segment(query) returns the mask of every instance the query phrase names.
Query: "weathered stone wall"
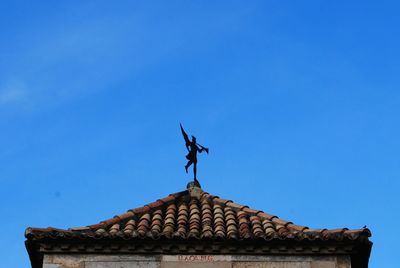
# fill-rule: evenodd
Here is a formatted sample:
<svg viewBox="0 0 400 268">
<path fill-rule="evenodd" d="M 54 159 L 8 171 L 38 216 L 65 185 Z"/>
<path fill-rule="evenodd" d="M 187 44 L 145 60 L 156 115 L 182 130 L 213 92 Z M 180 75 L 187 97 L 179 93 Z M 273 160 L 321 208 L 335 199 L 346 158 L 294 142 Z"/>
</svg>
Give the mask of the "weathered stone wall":
<svg viewBox="0 0 400 268">
<path fill-rule="evenodd" d="M 116 255 L 72 254 L 53 254 L 44 256 L 44 268 L 140 268 L 144 267 L 149 268 L 351 268 L 349 256 L 267 256 L 227 255 L 157 255 L 153 256 L 135 255 Z"/>
</svg>

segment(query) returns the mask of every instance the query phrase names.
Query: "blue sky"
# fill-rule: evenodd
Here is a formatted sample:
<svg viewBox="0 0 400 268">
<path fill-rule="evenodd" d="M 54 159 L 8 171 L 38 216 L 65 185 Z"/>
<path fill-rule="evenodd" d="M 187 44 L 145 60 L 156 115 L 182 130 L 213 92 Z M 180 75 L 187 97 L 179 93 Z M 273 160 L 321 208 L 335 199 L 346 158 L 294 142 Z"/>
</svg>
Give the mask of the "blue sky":
<svg viewBox="0 0 400 268">
<path fill-rule="evenodd" d="M 2 238 L 0 249 L 3 267 L 30 267 L 23 236 L 26 227 L 71 227 L 92 224 L 184 189 L 191 176 L 184 174 L 185 150 L 179 127 L 179 122 L 203 144 L 210 148 L 210 155 L 200 155 L 198 176 L 205 191 L 267 212 L 301 225 L 318 228 L 360 228 L 366 224 L 371 230 L 374 244 L 370 261 L 370 267 L 397 267 L 398 239 L 395 235 L 400 219 L 399 177 L 400 53 L 399 4 L 395 1 L 217 1 L 39 1 L 1 1 L 0 9 L 0 207 Z"/>
</svg>

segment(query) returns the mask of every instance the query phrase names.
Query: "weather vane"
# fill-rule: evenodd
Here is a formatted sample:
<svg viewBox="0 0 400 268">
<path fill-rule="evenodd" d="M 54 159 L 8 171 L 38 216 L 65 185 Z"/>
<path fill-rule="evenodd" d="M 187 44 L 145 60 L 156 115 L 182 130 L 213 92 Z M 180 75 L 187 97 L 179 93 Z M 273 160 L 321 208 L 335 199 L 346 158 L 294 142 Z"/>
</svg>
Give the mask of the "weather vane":
<svg viewBox="0 0 400 268">
<path fill-rule="evenodd" d="M 188 155 L 187 153 L 186 158 L 188 161 L 186 165 L 185 164 L 185 169 L 186 173 L 188 173 L 188 169 L 193 163 L 194 182 L 196 185 L 200 187 L 200 185 L 197 179 L 197 152 L 202 153 L 204 150 L 208 155 L 209 149 L 201 145 L 196 142 L 196 137 L 192 136 L 191 135 L 192 139 L 191 142 L 187 134 L 183 128 L 181 123 L 180 125 L 181 131 L 184 138 L 186 147 L 188 151 Z"/>
</svg>

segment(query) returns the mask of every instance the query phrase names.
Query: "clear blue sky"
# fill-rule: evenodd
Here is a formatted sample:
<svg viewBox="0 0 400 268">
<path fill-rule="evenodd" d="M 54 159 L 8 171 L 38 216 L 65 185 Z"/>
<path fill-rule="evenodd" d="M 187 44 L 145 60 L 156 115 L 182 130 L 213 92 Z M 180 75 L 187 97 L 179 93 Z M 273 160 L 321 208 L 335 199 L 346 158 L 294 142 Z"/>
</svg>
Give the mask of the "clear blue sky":
<svg viewBox="0 0 400 268">
<path fill-rule="evenodd" d="M 398 267 L 398 237 L 400 202 L 399 120 L 400 110 L 400 30 L 398 1 L 72 1 L 0 1 L 0 195 L 1 261 L 3 267 L 30 267 L 23 236 L 26 227 L 71 227 L 92 224 L 184 189 L 190 177 L 184 173 L 185 150 L 179 127 L 179 121 L 203 144 L 210 148 L 210 154 L 199 156 L 199 178 L 206 191 L 306 226 L 318 228 L 360 228 L 366 224 L 371 230 L 374 244 L 370 264 L 371 268 Z"/>
</svg>

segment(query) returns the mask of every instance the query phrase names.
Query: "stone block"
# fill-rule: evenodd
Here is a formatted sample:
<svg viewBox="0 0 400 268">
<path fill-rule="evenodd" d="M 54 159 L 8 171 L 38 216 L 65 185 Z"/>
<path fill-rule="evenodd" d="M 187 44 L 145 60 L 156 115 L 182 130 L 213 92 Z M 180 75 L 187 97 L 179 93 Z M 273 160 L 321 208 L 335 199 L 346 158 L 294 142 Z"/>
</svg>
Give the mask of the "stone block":
<svg viewBox="0 0 400 268">
<path fill-rule="evenodd" d="M 85 268 L 160 268 L 160 264 L 157 262 L 150 262 L 146 261 L 132 262 L 119 261 L 115 262 L 86 262 L 85 264 Z"/>
<path fill-rule="evenodd" d="M 43 263 L 43 268 L 64 268 L 59 264 L 49 264 L 45 263 L 44 265 Z"/>
<path fill-rule="evenodd" d="M 287 262 L 281 261 L 283 262 L 241 262 L 235 263 L 233 264 L 233 268 L 311 268 L 311 263 L 309 262 Z"/>
</svg>

